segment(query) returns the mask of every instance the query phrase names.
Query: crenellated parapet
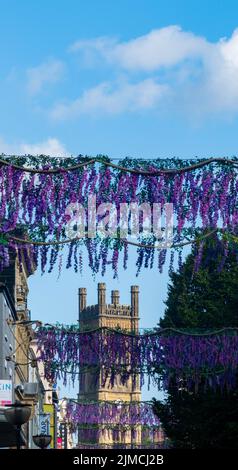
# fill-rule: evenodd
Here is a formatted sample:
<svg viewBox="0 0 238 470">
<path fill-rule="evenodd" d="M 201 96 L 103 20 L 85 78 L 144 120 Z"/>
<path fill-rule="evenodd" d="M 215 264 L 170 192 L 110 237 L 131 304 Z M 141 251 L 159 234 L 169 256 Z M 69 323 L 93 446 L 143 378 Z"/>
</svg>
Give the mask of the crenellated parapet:
<svg viewBox="0 0 238 470">
<path fill-rule="evenodd" d="M 90 326 L 91 322 L 93 327 L 100 326 L 121 327 L 122 325 L 118 324 L 118 321 L 123 323 L 123 329 L 133 330 L 134 331 L 138 329 L 139 317 L 139 286 L 131 286 L 131 305 L 125 304 L 120 304 L 120 294 L 118 290 L 111 290 L 111 303 L 107 304 L 106 301 L 106 283 L 98 283 L 98 304 L 87 306 L 87 288 L 79 288 L 79 321 L 83 329 L 86 323 Z"/>
</svg>

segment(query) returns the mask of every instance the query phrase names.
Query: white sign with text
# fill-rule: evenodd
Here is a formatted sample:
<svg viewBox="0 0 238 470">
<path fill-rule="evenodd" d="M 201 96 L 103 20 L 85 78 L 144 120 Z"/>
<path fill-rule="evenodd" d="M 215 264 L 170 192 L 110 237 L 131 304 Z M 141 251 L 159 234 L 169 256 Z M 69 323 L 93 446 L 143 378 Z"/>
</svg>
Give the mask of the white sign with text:
<svg viewBox="0 0 238 470">
<path fill-rule="evenodd" d="M 12 381 L 6 380 L 0 380 L 0 406 L 4 406 L 10 404 L 12 404 L 13 400 L 13 385 Z"/>
</svg>

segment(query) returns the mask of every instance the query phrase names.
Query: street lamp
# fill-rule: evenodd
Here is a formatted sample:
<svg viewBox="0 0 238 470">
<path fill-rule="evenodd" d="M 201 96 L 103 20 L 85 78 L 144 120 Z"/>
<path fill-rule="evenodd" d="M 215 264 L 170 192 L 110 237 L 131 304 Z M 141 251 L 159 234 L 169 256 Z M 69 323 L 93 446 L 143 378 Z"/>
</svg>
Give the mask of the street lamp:
<svg viewBox="0 0 238 470">
<path fill-rule="evenodd" d="M 13 425 L 16 426 L 16 437 L 17 449 L 20 449 L 21 445 L 21 426 L 25 423 L 29 421 L 31 414 L 31 407 L 18 401 L 17 401 L 13 404 L 6 405 L 4 406 L 9 407 L 4 410 L 4 414 L 8 422 Z"/>
<path fill-rule="evenodd" d="M 45 449 L 51 442 L 52 436 L 50 435 L 38 434 L 40 435 L 34 435 L 33 438 L 34 444 L 41 449 Z"/>
</svg>

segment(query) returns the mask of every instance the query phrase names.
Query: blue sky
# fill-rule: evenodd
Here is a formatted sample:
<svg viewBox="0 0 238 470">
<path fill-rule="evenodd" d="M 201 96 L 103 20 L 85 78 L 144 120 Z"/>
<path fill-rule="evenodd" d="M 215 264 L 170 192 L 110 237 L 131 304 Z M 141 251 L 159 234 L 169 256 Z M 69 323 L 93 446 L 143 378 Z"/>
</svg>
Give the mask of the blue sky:
<svg viewBox="0 0 238 470">
<path fill-rule="evenodd" d="M 30 0 L 0 0 L 0 101 L 1 105 L 0 124 L 0 153 L 43 153 L 55 155 L 104 154 L 114 157 L 156 157 L 173 156 L 186 157 L 237 154 L 238 117 L 238 7 L 237 1 L 199 0 L 162 1 L 158 0 L 83 1 L 79 0 L 57 0 L 34 2 Z M 93 279 L 86 266 L 82 278 L 68 270 L 56 281 L 57 274 L 41 277 L 36 273 L 30 281 L 30 305 L 33 317 L 49 321 L 75 321 L 77 317 L 77 289 L 81 286 L 88 287 L 88 303 L 96 303 L 96 284 L 101 278 Z M 139 284 L 141 293 L 141 327 L 153 327 L 163 312 L 163 301 L 166 297 L 167 274 L 160 275 L 157 270 L 145 271 L 136 280 L 132 248 L 130 267 L 127 272 L 120 272 L 119 281 L 114 281 L 110 272 L 104 279 L 109 289 L 120 288 L 122 302 L 129 303 L 130 284 Z"/>
<path fill-rule="evenodd" d="M 0 88 L 1 116 L 0 121 L 0 146 L 3 151 L 42 151 L 95 154 L 106 153 L 112 156 L 169 156 L 173 155 L 184 156 L 224 154 L 235 155 L 238 101 L 237 72 L 237 35 L 231 39 L 237 25 L 238 6 L 236 1 L 185 1 L 135 0 L 115 2 L 107 1 L 53 0 L 40 2 L 9 0 L 0 0 L 1 47 Z M 135 40 L 144 38 L 144 44 L 136 44 Z M 181 28 L 176 34 L 175 24 Z M 221 44 L 221 38 L 226 38 Z"/>
</svg>

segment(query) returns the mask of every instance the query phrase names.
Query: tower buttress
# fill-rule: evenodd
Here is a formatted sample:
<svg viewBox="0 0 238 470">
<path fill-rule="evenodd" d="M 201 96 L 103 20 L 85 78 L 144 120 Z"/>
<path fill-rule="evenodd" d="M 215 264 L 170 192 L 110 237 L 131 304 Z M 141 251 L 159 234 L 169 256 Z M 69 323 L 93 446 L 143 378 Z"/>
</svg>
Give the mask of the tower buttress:
<svg viewBox="0 0 238 470">
<path fill-rule="evenodd" d="M 120 298 L 120 294 L 118 290 L 112 290 L 111 295 L 111 303 L 114 305 L 119 305 Z"/>
<path fill-rule="evenodd" d="M 131 315 L 135 317 L 139 316 L 139 286 L 131 286 Z"/>
<path fill-rule="evenodd" d="M 78 289 L 79 299 L 79 314 L 86 308 L 87 304 L 87 289 L 85 288 L 80 288 Z"/>
<path fill-rule="evenodd" d="M 131 308 L 132 330 L 138 333 L 139 327 L 139 286 L 133 285 L 135 286 L 131 286 Z"/>
<path fill-rule="evenodd" d="M 106 308 L 106 284 L 104 283 L 98 283 L 98 311 L 99 315 L 101 315 L 105 314 Z"/>
</svg>

